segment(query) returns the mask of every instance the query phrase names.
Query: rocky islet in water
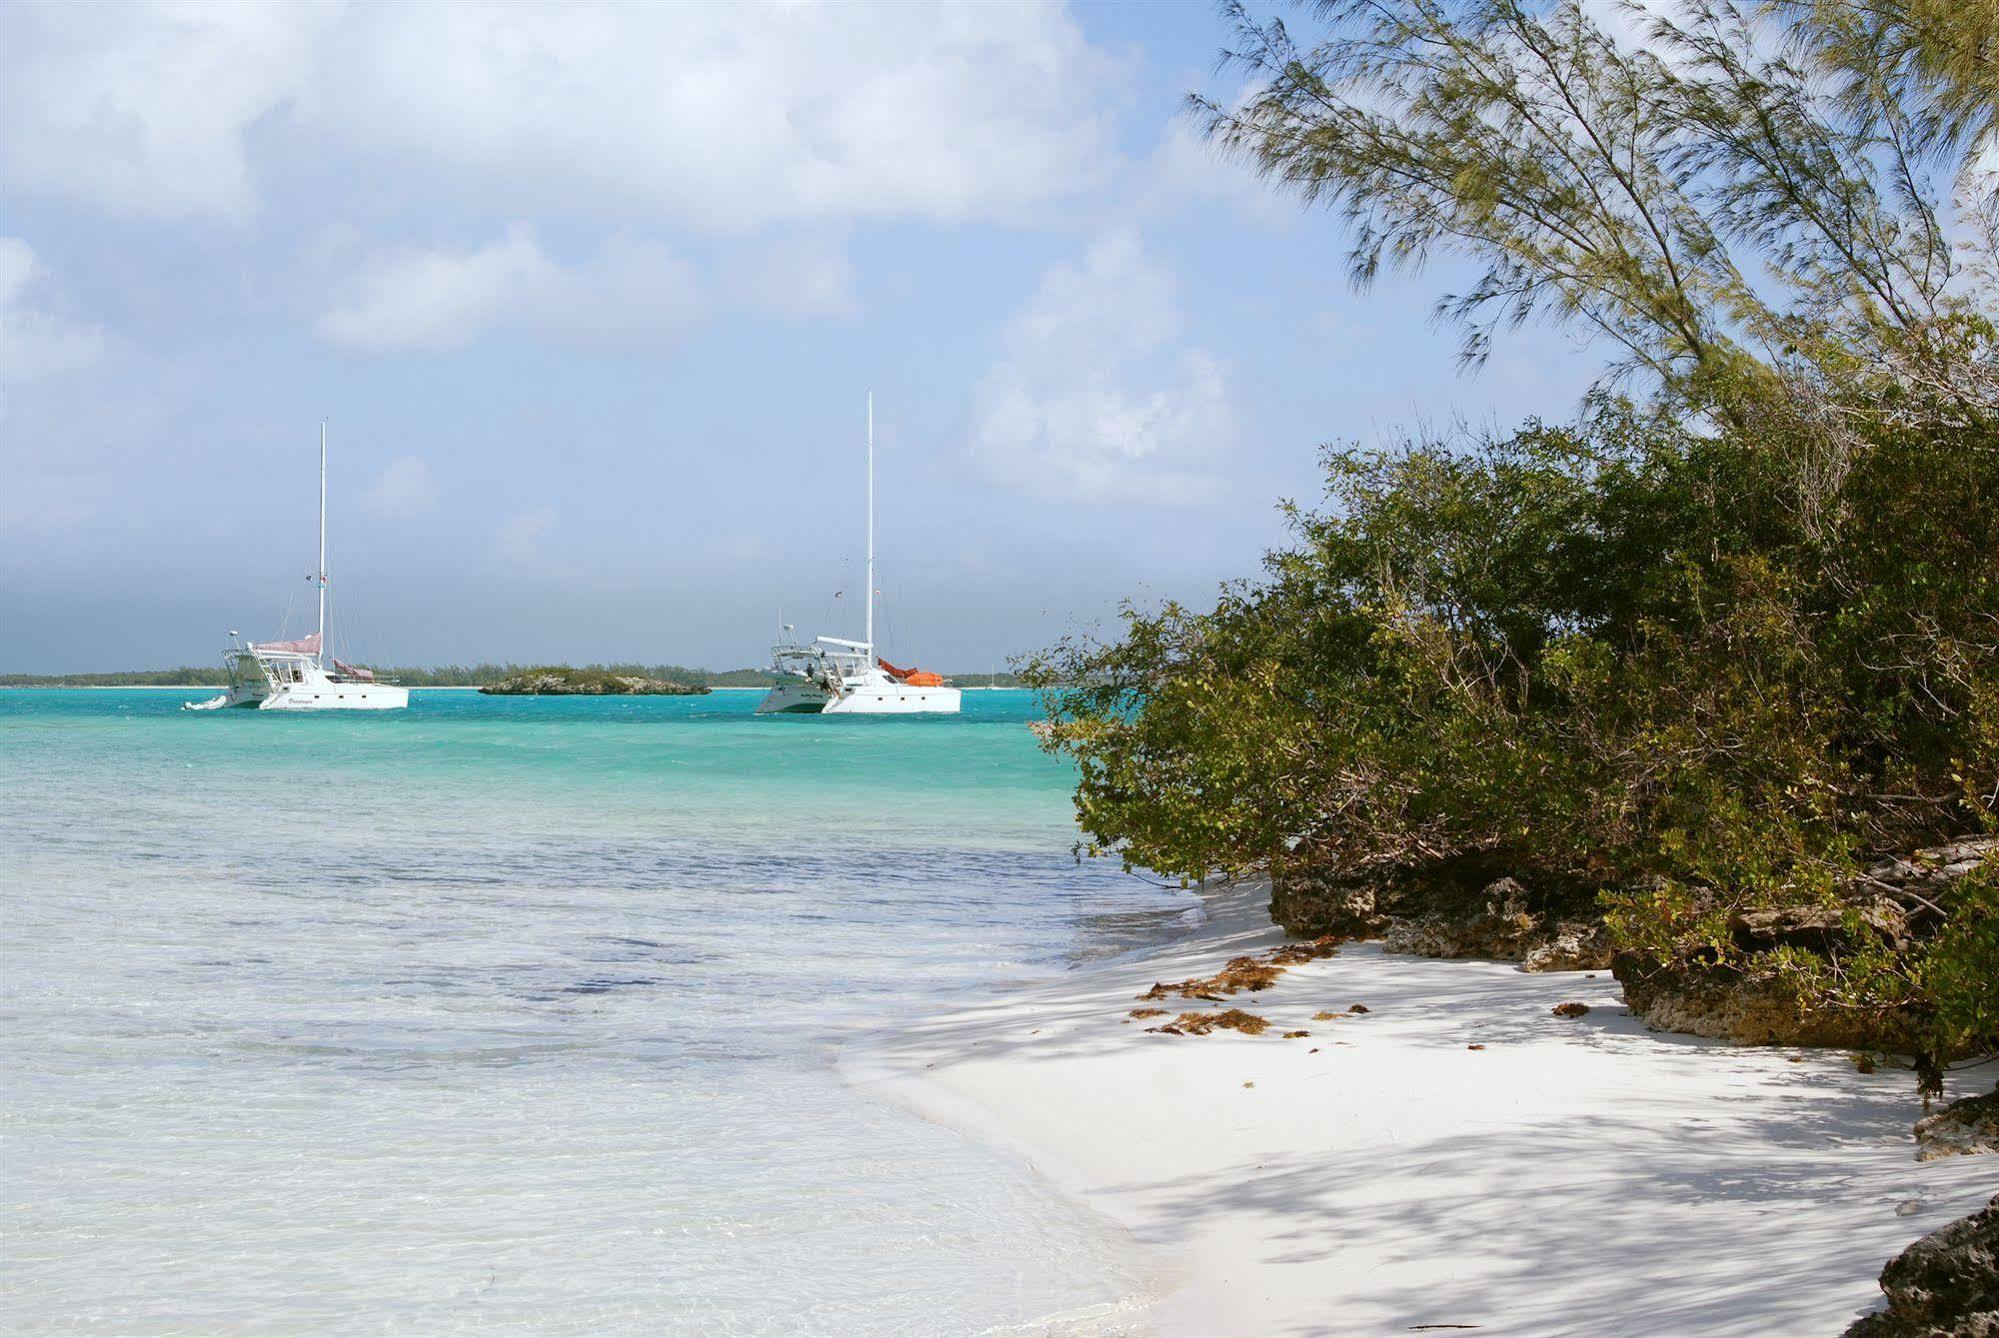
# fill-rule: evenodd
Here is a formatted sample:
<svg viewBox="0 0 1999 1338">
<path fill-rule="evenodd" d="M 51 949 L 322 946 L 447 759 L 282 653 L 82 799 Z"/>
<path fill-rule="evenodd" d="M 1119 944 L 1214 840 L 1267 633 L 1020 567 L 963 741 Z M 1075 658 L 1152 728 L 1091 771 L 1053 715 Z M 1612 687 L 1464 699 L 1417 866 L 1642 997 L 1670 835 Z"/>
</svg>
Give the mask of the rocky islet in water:
<svg viewBox="0 0 1999 1338">
<path fill-rule="evenodd" d="M 711 692 L 708 687 L 641 675 L 604 670 L 563 667 L 546 667 L 527 671 L 479 688 L 481 693 L 491 695 L 703 695 Z"/>
</svg>

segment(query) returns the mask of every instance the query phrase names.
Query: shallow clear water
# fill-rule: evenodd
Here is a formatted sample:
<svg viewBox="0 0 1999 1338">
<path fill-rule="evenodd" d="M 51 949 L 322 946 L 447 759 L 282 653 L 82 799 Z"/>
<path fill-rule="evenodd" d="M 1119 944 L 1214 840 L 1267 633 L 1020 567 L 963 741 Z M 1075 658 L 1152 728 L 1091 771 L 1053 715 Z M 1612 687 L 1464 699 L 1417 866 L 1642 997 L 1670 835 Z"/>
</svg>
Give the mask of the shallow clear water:
<svg viewBox="0 0 1999 1338">
<path fill-rule="evenodd" d="M 180 713 L 193 691 L 0 691 L 0 1060 L 4 1060 L 0 1317 L 9 1331 L 798 1334 L 974 1334 L 1119 1299 L 1140 1285 L 1131 1245 L 999 1156 L 842 1086 L 830 1067 L 836 1042 L 991 982 L 1156 938 L 1190 903 L 1070 856 L 1069 772 L 1033 746 L 1026 694 L 967 692 L 962 717 L 908 720 L 751 717 L 755 693 L 633 700 L 500 698 L 420 690 L 404 714 L 289 718 L 252 712 Z"/>
</svg>

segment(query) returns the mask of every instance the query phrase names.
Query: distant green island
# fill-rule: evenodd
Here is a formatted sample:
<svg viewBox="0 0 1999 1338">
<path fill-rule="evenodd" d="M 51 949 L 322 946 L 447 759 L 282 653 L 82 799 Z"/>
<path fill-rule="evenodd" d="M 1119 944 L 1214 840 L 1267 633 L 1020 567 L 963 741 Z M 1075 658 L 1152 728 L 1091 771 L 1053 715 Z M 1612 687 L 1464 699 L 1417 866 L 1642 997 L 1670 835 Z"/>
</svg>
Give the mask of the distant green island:
<svg viewBox="0 0 1999 1338">
<path fill-rule="evenodd" d="M 638 674 L 619 673 L 600 669 L 552 666 L 534 669 L 479 688 L 480 693 L 492 695 L 704 695 L 713 690 L 709 687 L 677 680 Z"/>
<path fill-rule="evenodd" d="M 230 679 L 226 668 L 215 666 L 61 674 L 0 673 L 0 688 L 225 686 Z M 766 688 L 778 680 L 766 670 L 749 668 L 715 671 L 670 664 L 594 663 L 574 668 L 562 665 L 561 672 L 650 679 L 702 688 Z M 363 666 L 373 669 L 379 677 L 411 687 L 488 687 L 531 673 L 546 671 L 550 666 L 509 663 L 482 663 L 474 665 L 451 664 L 427 667 Z M 1020 685 L 1011 673 L 950 674 L 953 685 L 971 688 L 1012 688 Z"/>
</svg>

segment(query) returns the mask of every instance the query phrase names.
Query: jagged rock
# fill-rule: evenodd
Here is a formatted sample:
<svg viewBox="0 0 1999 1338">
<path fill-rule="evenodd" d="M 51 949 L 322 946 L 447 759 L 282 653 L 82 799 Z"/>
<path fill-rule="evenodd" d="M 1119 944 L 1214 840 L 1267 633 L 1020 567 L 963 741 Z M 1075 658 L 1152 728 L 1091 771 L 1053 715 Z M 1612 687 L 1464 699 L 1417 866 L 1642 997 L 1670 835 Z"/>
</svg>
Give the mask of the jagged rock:
<svg viewBox="0 0 1999 1338">
<path fill-rule="evenodd" d="M 1695 962 L 1668 964 L 1634 954 L 1619 953 L 1610 964 L 1632 1008 L 1651 1028 L 1752 1044 L 1783 1044 L 1908 1053 L 1914 1048 L 1914 1026 L 1910 1017 L 1826 1008 L 1805 1009 L 1783 983 L 1757 972 L 1754 955 L 1788 946 L 1829 954 L 1853 946 L 1869 935 L 1900 949 L 1934 922 L 1938 914 L 1929 904 L 1949 883 L 1977 869 L 1999 849 L 1999 839 L 1982 837 L 1958 840 L 1878 863 L 1837 889 L 1837 901 L 1824 906 L 1739 911 L 1729 922 L 1734 945 L 1751 958 L 1746 969 Z"/>
<path fill-rule="evenodd" d="M 1854 907 L 1796 907 L 1743 911 L 1731 916 L 1730 929 L 1736 945 L 1746 952 L 1768 951 L 1786 945 L 1824 953 L 1852 944 L 1855 934 L 1849 927 L 1849 910 L 1857 917 L 1863 934 L 1869 930 L 1891 944 L 1905 943 L 1908 936 L 1908 918 L 1897 904 L 1884 898 Z"/>
<path fill-rule="evenodd" d="M 1537 894 L 1512 877 L 1491 878 L 1489 864 L 1467 858 L 1418 870 L 1375 870 L 1364 876 L 1340 874 L 1300 852 L 1272 877 L 1272 919 L 1295 935 L 1384 939 L 1387 950 L 1443 958 L 1478 958 L 1522 962 L 1523 969 L 1537 971 L 1604 969 L 1610 965 L 1611 947 L 1602 921 L 1587 917 L 1592 894 L 1574 889 L 1557 895 Z"/>
<path fill-rule="evenodd" d="M 1483 851 L 1404 865 L 1383 864 L 1350 869 L 1311 842 L 1300 842 L 1272 871 L 1272 919 L 1296 936 L 1314 938 L 1330 934 L 1350 938 L 1382 937 L 1396 921 L 1433 917 L 1449 925 L 1483 915 L 1494 897 L 1487 892 L 1498 879 L 1519 890 L 1519 884 L 1500 877 L 1507 872 L 1503 858 Z M 1574 919 L 1593 905 L 1593 890 L 1582 898 L 1551 896 L 1537 888 L 1535 895 L 1520 889 L 1531 911 L 1551 921 L 1557 912 Z"/>
<path fill-rule="evenodd" d="M 1608 967 L 1612 956 L 1608 936 L 1600 921 L 1553 920 L 1534 909 L 1530 891 L 1517 880 L 1507 876 L 1489 883 L 1482 891 L 1483 907 L 1453 916 L 1431 914 L 1391 923 L 1384 933 L 1384 946 L 1390 951 L 1442 958 L 1473 958 L 1520 962 L 1526 971 L 1549 971 Z"/>
<path fill-rule="evenodd" d="M 1904 925 L 1926 930 L 1942 918 L 1935 899 L 1953 882 L 1974 871 L 1999 851 L 1999 837 L 1966 838 L 1915 851 L 1911 856 L 1885 859 L 1853 878 L 1846 889 L 1849 900 L 1877 896 L 1879 904 L 1891 906 L 1904 917 Z"/>
<path fill-rule="evenodd" d="M 1272 873 L 1272 919 L 1299 936 L 1383 937 L 1399 921 L 1407 921 L 1389 947 L 1436 956 L 1492 956 L 1529 962 L 1528 969 L 1601 969 L 1609 964 L 1609 947 L 1593 914 L 1594 887 L 1574 886 L 1561 891 L 1529 890 L 1494 866 L 1495 855 L 1455 856 L 1428 864 L 1350 871 L 1305 843 L 1301 843 Z M 1999 851 L 1999 837 L 1970 837 L 1879 862 L 1838 888 L 1836 903 L 1824 908 L 1793 908 L 1743 912 L 1731 923 L 1739 946 L 1752 953 L 1788 944 L 1819 949 L 1848 935 L 1847 911 L 1856 911 L 1860 927 L 1898 945 L 1936 914 L 1923 903 Z M 1520 912 L 1537 922 L 1533 931 L 1502 923 Z M 1521 949 L 1520 944 L 1536 935 L 1542 941 Z"/>
<path fill-rule="evenodd" d="M 1919 1146 L 1917 1160 L 1928 1161 L 1950 1156 L 1999 1152 L 1999 1086 L 1991 1093 L 1966 1097 L 1951 1103 L 1917 1122 L 1913 1129 Z"/>
<path fill-rule="evenodd" d="M 1879 1279 L 1889 1304 L 1886 1310 L 1863 1317 L 1845 1330 L 1845 1338 L 1999 1338 L 1999 1196 L 1983 1209 L 1919 1239 L 1886 1265 Z"/>
<path fill-rule="evenodd" d="M 1971 872 L 1999 848 L 1999 837 L 1970 837 L 1919 850 L 1905 858 L 1891 858 L 1869 868 L 1862 878 L 1898 887 L 1911 887 L 1918 891 L 1940 887 Z"/>
<path fill-rule="evenodd" d="M 1601 921 L 1563 921 L 1556 924 L 1549 938 L 1529 951 L 1522 962 L 1522 970 L 1534 972 L 1607 969 L 1611 964 L 1614 953 L 1608 932 Z"/>
<path fill-rule="evenodd" d="M 1728 968 L 1705 966 L 1663 967 L 1656 959 L 1622 951 L 1613 957 L 1611 968 L 1632 1010 L 1653 1030 L 1676 1032 L 1752 1045 L 1788 1045 L 1907 1052 L 1913 1047 L 1908 1018 L 1804 1007 L 1794 993 L 1778 981 L 1747 976 Z"/>
<path fill-rule="evenodd" d="M 1431 914 L 1389 926 L 1385 938 L 1386 950 L 1442 958 L 1485 958 L 1501 960 L 1523 960 L 1538 926 L 1535 918 L 1527 909 L 1525 887 L 1516 879 L 1507 876 L 1493 881 L 1483 891 L 1484 909 L 1452 918 Z"/>
<path fill-rule="evenodd" d="M 1296 936 L 1314 938 L 1329 934 L 1358 938 L 1380 937 L 1392 920 L 1387 905 L 1395 899 L 1385 886 L 1372 881 L 1341 877 L 1308 862 L 1300 862 L 1272 874 L 1272 920 Z"/>
<path fill-rule="evenodd" d="M 1745 951 L 1765 951 L 1781 946 L 1797 946 L 1823 952 L 1843 936 L 1843 920 L 1839 911 L 1821 907 L 1794 908 L 1742 911 L 1731 917 L 1730 934 Z"/>
</svg>

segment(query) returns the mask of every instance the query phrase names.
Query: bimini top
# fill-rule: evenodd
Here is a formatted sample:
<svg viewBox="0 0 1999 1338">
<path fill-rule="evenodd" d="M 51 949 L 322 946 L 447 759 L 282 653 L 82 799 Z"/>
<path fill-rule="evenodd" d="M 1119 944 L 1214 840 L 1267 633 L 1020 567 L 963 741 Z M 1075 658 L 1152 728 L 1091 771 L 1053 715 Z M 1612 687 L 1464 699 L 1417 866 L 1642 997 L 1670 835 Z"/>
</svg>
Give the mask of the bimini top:
<svg viewBox="0 0 1999 1338">
<path fill-rule="evenodd" d="M 276 642 L 248 643 L 251 651 L 259 654 L 316 656 L 321 653 L 322 633 L 316 632 L 298 640 Z"/>
</svg>

